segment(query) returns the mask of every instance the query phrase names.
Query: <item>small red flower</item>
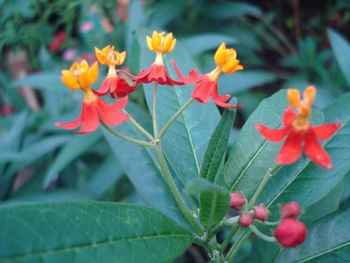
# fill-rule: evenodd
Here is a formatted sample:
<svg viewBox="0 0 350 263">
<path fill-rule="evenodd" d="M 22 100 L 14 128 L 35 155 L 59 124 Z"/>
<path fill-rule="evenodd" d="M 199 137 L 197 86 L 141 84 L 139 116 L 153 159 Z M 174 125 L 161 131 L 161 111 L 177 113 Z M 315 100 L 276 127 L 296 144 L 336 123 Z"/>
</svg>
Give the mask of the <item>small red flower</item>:
<svg viewBox="0 0 350 263">
<path fill-rule="evenodd" d="M 282 119 L 283 129 L 273 129 L 257 123 L 256 127 L 261 134 L 268 140 L 274 142 L 278 142 L 282 140 L 286 137 L 281 149 L 277 156 L 276 161 L 277 164 L 290 164 L 296 162 L 301 156 L 303 151 L 314 162 L 324 168 L 328 169 L 332 169 L 332 162 L 330 157 L 320 144 L 318 140 L 325 140 L 334 135 L 341 126 L 341 122 L 337 122 L 325 124 L 314 127 L 309 123 L 307 118 L 309 117 L 316 90 L 313 86 L 309 86 L 304 93 L 304 100 L 300 101 L 297 94 L 299 94 L 297 90 L 291 89 L 288 90 L 288 98 L 290 103 L 293 108 L 296 108 L 297 113 L 294 112 L 292 108 L 287 108 L 284 113 Z"/>
<path fill-rule="evenodd" d="M 281 206 L 280 210 L 281 218 L 298 218 L 301 213 L 301 209 L 300 205 L 296 202 L 294 201 L 290 201 L 292 202 L 287 203 L 282 206 Z"/>
<path fill-rule="evenodd" d="M 165 85 L 173 86 L 178 85 L 183 85 L 184 83 L 180 81 L 177 81 L 171 78 L 168 74 L 166 68 L 163 64 L 159 65 L 160 64 L 152 63 L 146 70 L 142 71 L 141 72 L 136 78 L 136 84 L 144 83 L 157 82 L 158 84 Z"/>
<path fill-rule="evenodd" d="M 287 248 L 292 247 L 294 247 L 303 243 L 306 237 L 307 231 L 305 224 L 294 219 L 290 218 L 284 218 L 279 225 L 275 230 L 274 235 L 277 240 L 282 246 Z"/>
<path fill-rule="evenodd" d="M 258 206 L 255 206 L 253 210 L 254 210 L 254 218 L 255 218 L 261 221 L 265 221 L 265 220 L 269 215 L 270 213 L 266 207 L 262 204 Z"/>
<path fill-rule="evenodd" d="M 55 36 L 53 40 L 49 46 L 49 48 L 48 48 L 50 52 L 54 52 L 61 46 L 64 41 L 66 37 L 66 33 L 63 31 L 59 31 L 61 32 L 58 32 Z"/>
<path fill-rule="evenodd" d="M 251 214 L 249 213 L 242 213 L 239 219 L 239 222 L 242 227 L 246 227 L 250 226 L 253 222 L 253 218 Z"/>
<path fill-rule="evenodd" d="M 126 96 L 131 93 L 136 89 L 137 85 L 131 85 L 123 78 L 117 75 L 119 73 L 123 73 L 135 80 L 135 77 L 128 73 L 121 70 L 116 70 L 115 67 L 123 64 L 125 60 L 126 56 L 126 51 L 120 53 L 117 51 L 115 51 L 113 46 L 106 46 L 101 50 L 95 47 L 96 56 L 100 64 L 104 65 L 108 65 L 109 68 L 107 76 L 99 88 L 95 93 L 100 96 L 105 96 L 108 92 L 113 98 L 117 97 L 121 98 Z"/>
<path fill-rule="evenodd" d="M 245 205 L 247 201 L 243 193 L 239 192 L 235 192 L 230 194 L 230 207 L 235 210 L 240 211 L 243 206 L 244 205 Z"/>
</svg>

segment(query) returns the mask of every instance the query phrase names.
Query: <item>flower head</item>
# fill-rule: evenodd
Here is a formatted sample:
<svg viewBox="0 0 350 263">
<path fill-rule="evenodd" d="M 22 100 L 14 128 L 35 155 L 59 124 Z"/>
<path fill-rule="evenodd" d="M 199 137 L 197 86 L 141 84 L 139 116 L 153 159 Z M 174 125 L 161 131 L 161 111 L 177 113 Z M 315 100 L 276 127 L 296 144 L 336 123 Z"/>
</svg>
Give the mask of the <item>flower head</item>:
<svg viewBox="0 0 350 263">
<path fill-rule="evenodd" d="M 84 59 L 82 62 L 73 64 L 69 70 L 63 70 L 61 79 L 64 84 L 73 90 L 82 90 L 84 93 L 82 109 L 80 116 L 76 120 L 66 123 L 58 122 L 54 125 L 66 129 L 75 129 L 81 125 L 81 130 L 77 133 L 87 133 L 95 131 L 99 127 L 100 120 L 109 125 L 116 125 L 126 121 L 130 116 L 118 111 L 124 108 L 128 101 L 127 97 L 121 100 L 117 101 L 110 105 L 105 102 L 97 96 L 95 94 L 89 86 L 95 82 L 96 82 L 98 74 L 98 64 L 95 62 L 90 68 L 87 62 Z"/>
<path fill-rule="evenodd" d="M 301 209 L 300 205 L 296 202 L 294 201 L 290 201 L 292 202 L 287 203 L 280 207 L 280 210 L 281 218 L 298 218 L 301 213 Z"/>
<path fill-rule="evenodd" d="M 194 84 L 196 85 L 192 93 L 192 98 L 197 101 L 201 103 L 208 103 L 211 97 L 217 106 L 224 107 L 238 108 L 241 106 L 235 106 L 228 103 L 227 102 L 231 96 L 227 94 L 221 95 L 218 94 L 218 79 L 222 72 L 227 74 L 231 74 L 238 70 L 242 70 L 244 68 L 237 59 L 237 54 L 235 50 L 226 48 L 225 43 L 222 43 L 217 50 L 214 57 L 215 62 L 217 66 L 209 73 L 203 75 L 199 75 L 196 69 L 192 70 L 186 78 L 177 66 L 175 61 L 172 60 L 173 65 L 176 72 L 181 81 L 182 81 L 186 84 Z"/>
<path fill-rule="evenodd" d="M 242 192 L 235 192 L 230 194 L 230 207 L 235 210 L 240 211 L 243 206 L 244 205 L 245 205 L 247 201 L 245 197 Z"/>
<path fill-rule="evenodd" d="M 147 83 L 154 82 L 158 83 L 162 85 L 168 85 L 172 86 L 179 85 L 183 85 L 184 83 L 180 81 L 175 80 L 170 77 L 164 64 L 163 53 L 167 53 L 171 52 L 174 48 L 176 43 L 176 39 L 174 39 L 172 33 L 167 34 L 166 36 L 164 32 L 159 33 L 155 31 L 153 31 L 152 37 L 147 36 L 146 39 L 147 45 L 149 49 L 157 54 L 154 63 L 150 65 L 147 69 L 142 71 L 137 77 L 135 77 L 137 85 L 140 83 Z"/>
<path fill-rule="evenodd" d="M 254 212 L 254 218 L 255 218 L 261 221 L 265 221 L 265 220 L 269 215 L 270 213 L 266 207 L 262 204 L 257 206 L 256 206 L 253 208 Z"/>
<path fill-rule="evenodd" d="M 250 213 L 246 212 L 244 213 L 242 213 L 239 219 L 239 222 L 242 227 L 246 227 L 250 226 L 253 222 L 253 217 Z"/>
<path fill-rule="evenodd" d="M 287 248 L 290 247 L 294 247 L 303 243 L 306 237 L 307 231 L 305 224 L 296 220 L 297 219 L 289 218 L 284 218 L 279 225 L 275 230 L 274 235 L 277 240 L 282 246 Z"/>
<path fill-rule="evenodd" d="M 286 109 L 282 117 L 283 129 L 273 129 L 257 123 L 256 127 L 261 134 L 268 140 L 274 142 L 278 142 L 282 140 L 286 137 L 281 149 L 277 156 L 276 161 L 277 164 L 290 164 L 296 162 L 301 157 L 302 151 L 314 162 L 324 168 L 328 169 L 332 169 L 332 162 L 330 157 L 320 144 L 318 140 L 324 140 L 328 139 L 335 134 L 341 125 L 340 122 L 335 122 L 321 125 L 316 127 L 312 126 L 308 120 L 308 118 L 311 114 L 311 107 L 314 103 L 316 92 L 316 88 L 313 86 L 308 86 L 305 91 L 302 100 L 298 90 L 294 89 L 288 89 L 287 95 L 290 107 Z"/>
<path fill-rule="evenodd" d="M 115 51 L 113 46 L 106 46 L 101 50 L 95 47 L 96 56 L 100 64 L 104 65 L 108 65 L 109 68 L 107 76 L 99 88 L 96 92 L 96 94 L 102 96 L 110 93 L 112 97 L 123 97 L 127 95 L 135 90 L 137 86 L 135 85 L 131 85 L 123 78 L 118 75 L 117 72 L 126 73 L 121 70 L 116 71 L 115 67 L 123 64 L 125 60 L 126 56 L 126 51 L 121 52 Z M 128 73 L 124 74 L 128 76 Z"/>
</svg>

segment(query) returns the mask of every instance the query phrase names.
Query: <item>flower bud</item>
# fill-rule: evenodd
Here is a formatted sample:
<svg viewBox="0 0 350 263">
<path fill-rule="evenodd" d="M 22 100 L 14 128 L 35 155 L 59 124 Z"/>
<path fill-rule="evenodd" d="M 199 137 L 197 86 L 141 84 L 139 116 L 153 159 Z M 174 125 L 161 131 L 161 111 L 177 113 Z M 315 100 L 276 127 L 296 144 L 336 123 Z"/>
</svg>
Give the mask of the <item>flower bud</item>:
<svg viewBox="0 0 350 263">
<path fill-rule="evenodd" d="M 235 192 L 230 194 L 230 207 L 238 211 L 240 211 L 242 207 L 242 206 L 246 204 L 246 199 L 242 192 Z"/>
<path fill-rule="evenodd" d="M 251 214 L 249 213 L 242 213 L 239 219 L 239 222 L 242 227 L 247 227 L 253 223 L 253 218 Z"/>
<path fill-rule="evenodd" d="M 269 215 L 270 213 L 266 207 L 262 204 L 258 206 L 255 206 L 254 209 L 254 218 L 259 219 L 257 220 L 265 221 L 265 220 Z"/>
<path fill-rule="evenodd" d="M 297 202 L 293 201 L 281 206 L 280 211 L 281 217 L 282 219 L 287 218 L 298 218 L 299 214 L 300 216 L 301 210 L 300 206 Z"/>
<path fill-rule="evenodd" d="M 281 222 L 279 226 L 275 229 L 274 235 L 277 240 L 282 246 L 286 248 L 290 247 L 294 247 L 303 243 L 306 237 L 307 230 L 305 224 L 296 220 L 297 219 L 290 218 L 286 218 L 281 221 Z"/>
</svg>

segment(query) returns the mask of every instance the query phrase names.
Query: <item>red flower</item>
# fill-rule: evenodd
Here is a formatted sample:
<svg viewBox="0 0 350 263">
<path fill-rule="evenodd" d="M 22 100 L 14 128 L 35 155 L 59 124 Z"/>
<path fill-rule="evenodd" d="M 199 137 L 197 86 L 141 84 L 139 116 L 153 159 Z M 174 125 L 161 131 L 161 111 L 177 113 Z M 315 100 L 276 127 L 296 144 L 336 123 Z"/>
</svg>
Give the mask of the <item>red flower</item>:
<svg viewBox="0 0 350 263">
<path fill-rule="evenodd" d="M 246 200 L 245 196 L 240 192 L 235 192 L 230 194 L 230 207 L 235 210 L 240 211 L 243 206 L 244 205 L 245 205 L 247 201 Z"/>
<path fill-rule="evenodd" d="M 253 210 L 254 210 L 254 218 L 255 218 L 261 221 L 265 221 L 265 219 L 269 216 L 270 212 L 267 209 L 262 203 L 261 205 L 257 206 L 255 206 Z"/>
<path fill-rule="evenodd" d="M 105 79 L 102 83 L 100 87 L 95 93 L 100 96 L 104 96 L 109 92 L 113 98 L 118 97 L 125 97 L 136 89 L 137 85 L 132 86 L 128 84 L 126 80 L 116 74 L 120 72 L 134 79 L 136 78 L 130 74 L 125 72 L 121 70 L 116 70 L 115 67 L 123 64 L 125 60 L 126 56 L 126 51 L 120 53 L 117 51 L 115 51 L 113 46 L 106 46 L 101 50 L 95 47 L 96 56 L 99 62 L 103 65 L 108 65 L 109 68 L 107 77 Z"/>
<path fill-rule="evenodd" d="M 281 206 L 280 210 L 281 218 L 298 218 L 301 213 L 301 209 L 299 204 L 297 202 L 293 201 Z"/>
<path fill-rule="evenodd" d="M 250 226 L 253 222 L 253 218 L 251 214 L 249 213 L 242 213 L 239 219 L 239 222 L 242 227 L 246 227 Z"/>
<path fill-rule="evenodd" d="M 294 247 L 303 243 L 306 237 L 307 230 L 305 224 L 294 219 L 290 218 L 286 218 L 281 221 L 281 222 L 279 226 L 275 229 L 274 235 L 277 240 L 282 246 L 287 248 L 290 247 Z"/>
<path fill-rule="evenodd" d="M 198 75 L 197 69 L 192 70 L 186 78 L 178 67 L 175 61 L 171 59 L 171 62 L 173 65 L 176 73 L 181 81 L 186 84 L 195 84 L 195 87 L 192 92 L 192 98 L 197 101 L 201 103 L 207 104 L 211 97 L 215 104 L 221 107 L 226 108 L 228 107 L 233 108 L 239 108 L 242 106 L 236 106 L 226 102 L 229 100 L 230 96 L 229 94 L 219 95 L 218 92 L 218 84 L 217 79 L 211 75 L 215 74 L 215 70 L 211 73 L 202 75 Z"/>
<path fill-rule="evenodd" d="M 308 122 L 307 118 L 309 117 L 316 90 L 313 86 L 309 86 L 304 93 L 304 100 L 300 102 L 300 100 L 295 98 L 295 90 L 288 90 L 288 98 L 292 107 L 296 108 L 298 113 L 295 113 L 291 108 L 287 108 L 284 113 L 282 119 L 283 129 L 273 129 L 257 123 L 256 127 L 261 134 L 268 140 L 274 142 L 278 142 L 282 140 L 286 137 L 281 149 L 277 156 L 276 161 L 277 164 L 290 164 L 296 162 L 301 156 L 303 150 L 308 157 L 314 162 L 324 168 L 328 169 L 332 169 L 332 162 L 330 157 L 320 144 L 318 140 L 324 140 L 328 139 L 335 134 L 341 125 L 340 122 L 329 123 L 314 127 Z"/>
<path fill-rule="evenodd" d="M 115 101 L 111 106 L 95 95 L 95 99 L 91 101 L 83 101 L 81 114 L 77 119 L 71 122 L 64 123 L 60 122 L 55 123 L 55 125 L 61 128 L 71 130 L 76 128 L 81 125 L 81 129 L 76 133 L 82 134 L 94 132 L 99 126 L 100 120 L 101 120 L 107 124 L 112 126 L 120 124 L 129 119 L 129 115 L 123 113 L 118 111 L 125 107 L 129 99 L 126 97 L 119 101 Z"/>
<path fill-rule="evenodd" d="M 66 35 L 64 31 L 59 31 L 61 32 L 58 32 L 55 36 L 53 40 L 49 46 L 49 50 L 50 52 L 54 52 L 61 46 L 64 41 L 66 37 Z"/>
<path fill-rule="evenodd" d="M 180 81 L 177 81 L 171 78 L 168 74 L 165 66 L 164 65 L 160 65 L 153 63 L 147 69 L 143 71 L 135 78 L 137 86 L 141 83 L 145 83 L 156 82 L 159 84 L 164 85 L 174 86 L 175 85 L 183 85 L 184 83 Z"/>
</svg>

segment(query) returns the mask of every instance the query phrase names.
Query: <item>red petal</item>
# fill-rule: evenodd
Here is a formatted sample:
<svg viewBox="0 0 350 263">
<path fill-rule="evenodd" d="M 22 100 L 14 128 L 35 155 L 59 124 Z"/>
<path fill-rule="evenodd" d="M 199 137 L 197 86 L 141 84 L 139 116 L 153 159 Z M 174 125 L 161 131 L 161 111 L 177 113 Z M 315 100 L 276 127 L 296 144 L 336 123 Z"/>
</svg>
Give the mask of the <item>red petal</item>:
<svg viewBox="0 0 350 263">
<path fill-rule="evenodd" d="M 195 69 L 191 70 L 188 77 L 185 77 L 178 67 L 175 60 L 173 59 L 171 59 L 170 62 L 171 62 L 178 77 L 181 81 L 187 84 L 192 84 L 198 81 L 199 79 L 198 73 L 197 69 Z"/>
<path fill-rule="evenodd" d="M 104 122 L 109 125 L 117 125 L 129 119 L 129 115 L 119 112 L 116 110 L 121 106 L 122 106 L 127 99 L 123 99 L 122 101 L 118 101 L 112 105 L 108 105 L 107 103 L 100 99 L 96 102 L 98 113 L 103 122 Z"/>
<path fill-rule="evenodd" d="M 79 117 L 76 119 L 70 122 L 63 123 L 61 122 L 56 122 L 55 125 L 61 128 L 70 130 L 72 129 L 76 129 L 80 124 L 81 126 L 82 121 L 83 109 L 82 110 Z"/>
<path fill-rule="evenodd" d="M 113 107 L 113 110 L 116 111 L 123 109 L 127 105 L 128 101 L 128 97 L 126 96 L 119 100 L 117 100 L 110 106 Z"/>
<path fill-rule="evenodd" d="M 117 69 L 116 71 L 117 73 L 121 73 L 127 76 L 133 80 L 134 81 L 136 81 L 137 77 L 138 76 L 135 76 L 128 72 L 123 70 Z"/>
<path fill-rule="evenodd" d="M 288 107 L 283 114 L 282 118 L 282 122 L 284 126 L 288 126 L 295 120 L 297 116 L 295 112 L 291 109 L 293 108 Z"/>
<path fill-rule="evenodd" d="M 97 110 L 95 104 L 97 103 L 95 102 L 91 103 L 83 103 L 82 118 L 82 126 L 78 133 L 79 134 L 89 133 L 94 131 L 98 128 L 99 124 L 99 119 Z"/>
<path fill-rule="evenodd" d="M 213 89 L 217 88 L 217 82 L 215 81 L 213 81 L 208 78 L 206 78 L 199 82 L 198 83 L 192 92 L 192 97 L 195 101 L 196 100 L 201 103 L 208 103 L 209 100 L 213 92 Z"/>
<path fill-rule="evenodd" d="M 327 153 L 319 143 L 317 140 L 316 133 L 312 130 L 314 129 L 309 129 L 305 137 L 304 147 L 304 151 L 307 156 L 314 162 L 322 167 L 326 169 L 332 169 L 332 163 L 331 159 Z"/>
<path fill-rule="evenodd" d="M 102 83 L 98 90 L 94 91 L 94 93 L 100 96 L 104 96 L 105 95 L 109 92 L 110 92 L 111 83 L 111 79 L 110 77 L 106 77 L 104 81 Z"/>
<path fill-rule="evenodd" d="M 215 88 L 213 88 L 212 96 L 213 100 L 215 103 L 217 105 L 224 108 L 241 108 L 241 106 L 233 105 L 229 103 L 226 103 L 226 102 L 230 97 L 230 95 L 226 94 L 219 96 L 218 93 L 218 87 L 217 84 Z"/>
<path fill-rule="evenodd" d="M 130 86 L 127 82 L 127 81 L 122 78 L 118 77 L 116 84 L 116 88 L 115 88 L 114 92 L 119 98 L 123 97 L 127 96 L 127 95 L 135 90 L 137 86 Z"/>
<path fill-rule="evenodd" d="M 339 122 L 333 122 L 335 123 L 330 123 L 321 125 L 319 126 L 313 127 L 313 129 L 315 133 L 317 138 L 321 140 L 325 140 L 333 136 L 341 126 L 341 123 Z"/>
<path fill-rule="evenodd" d="M 291 129 L 287 137 L 287 138 L 283 144 L 281 149 L 277 156 L 276 161 L 277 164 L 289 164 L 293 163 L 298 160 L 301 156 L 302 150 L 302 134 L 300 133 L 295 132 Z"/>
<path fill-rule="evenodd" d="M 278 142 L 282 140 L 287 134 L 288 133 L 288 129 L 285 128 L 281 129 L 276 129 L 270 128 L 261 124 L 256 124 L 256 129 L 268 140 L 274 142 Z"/>
</svg>

